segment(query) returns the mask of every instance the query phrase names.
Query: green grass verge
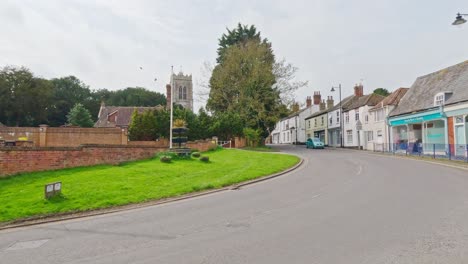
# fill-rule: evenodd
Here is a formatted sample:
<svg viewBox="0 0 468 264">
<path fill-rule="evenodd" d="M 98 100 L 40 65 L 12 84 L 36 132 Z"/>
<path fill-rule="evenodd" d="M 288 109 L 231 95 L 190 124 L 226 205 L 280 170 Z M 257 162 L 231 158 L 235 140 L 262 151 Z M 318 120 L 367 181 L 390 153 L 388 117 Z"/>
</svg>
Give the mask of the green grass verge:
<svg viewBox="0 0 468 264">
<path fill-rule="evenodd" d="M 256 147 L 245 147 L 241 149 L 246 150 L 255 151 L 266 152 L 278 152 L 278 151 L 274 149 L 269 146 L 260 146 Z"/>
<path fill-rule="evenodd" d="M 148 160 L 126 163 L 119 166 L 111 166 L 107 165 L 66 169 L 62 170 L 31 173 L 0 179 L 0 222 L 7 222 L 24 218 L 61 213 L 83 211 L 171 197 L 198 191 L 222 187 L 278 172 L 293 166 L 299 162 L 299 158 L 289 155 L 233 150 L 219 150 L 202 154 L 210 157 L 210 162 L 206 163 L 196 159 L 177 160 L 170 163 L 162 163 L 156 158 Z M 44 184 L 62 181 L 62 196 L 47 200 L 44 197 Z"/>
</svg>

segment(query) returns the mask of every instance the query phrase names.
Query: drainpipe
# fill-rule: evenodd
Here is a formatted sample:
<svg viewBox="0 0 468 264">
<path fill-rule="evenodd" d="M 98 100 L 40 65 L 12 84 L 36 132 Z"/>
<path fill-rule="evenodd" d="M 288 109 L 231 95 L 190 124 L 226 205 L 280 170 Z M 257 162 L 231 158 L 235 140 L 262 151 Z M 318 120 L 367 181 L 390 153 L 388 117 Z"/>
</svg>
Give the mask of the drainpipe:
<svg viewBox="0 0 468 264">
<path fill-rule="evenodd" d="M 444 111 L 444 107 L 442 104 L 439 109 L 441 116 L 443 117 L 445 129 L 445 140 L 446 152 L 450 151 L 450 147 L 448 137 L 448 132 L 449 134 L 448 127 L 448 121 L 446 113 Z"/>
</svg>

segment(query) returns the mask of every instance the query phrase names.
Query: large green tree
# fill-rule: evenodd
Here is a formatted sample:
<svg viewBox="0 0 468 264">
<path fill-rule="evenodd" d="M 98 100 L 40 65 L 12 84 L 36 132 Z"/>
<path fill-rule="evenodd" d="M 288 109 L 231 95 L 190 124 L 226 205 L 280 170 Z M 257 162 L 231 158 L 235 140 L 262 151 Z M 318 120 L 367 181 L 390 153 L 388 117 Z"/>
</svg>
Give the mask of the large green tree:
<svg viewBox="0 0 468 264">
<path fill-rule="evenodd" d="M 297 68 L 282 60 L 277 61 L 273 52 L 271 43 L 261 37 L 255 26 L 244 26 L 240 24 L 234 29 L 229 31 L 220 38 L 219 43 L 217 64 L 213 69 L 209 83 L 210 90 L 206 109 L 213 113 L 215 118 L 221 115 L 219 113 L 230 112 L 237 113 L 245 127 L 260 130 L 263 137 L 267 136 L 279 118 L 287 114 L 289 105 L 293 102 L 294 97 L 293 93 L 299 88 L 307 85 L 307 82 L 299 82 L 294 80 Z"/>
<path fill-rule="evenodd" d="M 81 103 L 85 108 L 92 107 L 92 101 L 91 92 L 88 86 L 86 85 L 74 76 L 67 76 L 69 77 L 55 78 L 51 80 L 53 87 L 52 98 L 48 113 L 48 124 L 51 126 L 57 126 L 64 125 L 67 121 L 66 115 L 71 109 L 74 106 L 78 103 Z"/>
<path fill-rule="evenodd" d="M 254 40 L 250 40 L 240 45 L 231 46 L 226 52 L 224 62 L 218 65 L 214 68 L 210 82 L 210 94 L 206 107 L 216 115 L 222 112 L 235 112 L 239 114 L 245 125 L 252 128 L 265 130 L 270 126 L 275 123 L 279 105 L 281 104 L 280 93 L 274 86 L 276 81 L 273 71 L 274 57 L 269 48 L 269 45 Z"/>
<path fill-rule="evenodd" d="M 254 41 L 268 45 L 271 49 L 271 45 L 267 39 L 262 39 L 258 31 L 254 25 L 243 25 L 240 23 L 238 23 L 237 27 L 231 30 L 232 29 L 227 28 L 227 33 L 224 33 L 219 40 L 217 54 L 218 52 L 217 63 L 223 63 L 227 50 L 231 47 L 247 41 Z M 271 51 L 272 55 L 274 53 Z"/>
<path fill-rule="evenodd" d="M 10 126 L 34 126 L 47 122 L 47 114 L 50 104 L 53 87 L 50 81 L 42 78 L 35 77 L 31 71 L 24 67 L 18 68 L 8 66 L 0 69 L 0 122 Z"/>
</svg>

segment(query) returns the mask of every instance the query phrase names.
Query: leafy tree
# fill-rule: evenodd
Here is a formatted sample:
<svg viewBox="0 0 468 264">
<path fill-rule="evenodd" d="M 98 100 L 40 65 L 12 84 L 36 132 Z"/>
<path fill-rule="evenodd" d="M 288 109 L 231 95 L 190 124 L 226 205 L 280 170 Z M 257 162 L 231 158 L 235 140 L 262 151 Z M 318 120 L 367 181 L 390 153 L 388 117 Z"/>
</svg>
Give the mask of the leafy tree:
<svg viewBox="0 0 468 264">
<path fill-rule="evenodd" d="M 298 88 L 306 86 L 307 82 L 293 81 L 297 68 L 288 63 L 284 60 L 276 61 L 271 45 L 267 39 L 263 39 L 254 26 L 242 26 L 240 23 L 236 29 L 230 30 L 219 39 L 218 58 L 218 63 L 213 69 L 209 83 L 210 90 L 206 107 L 217 118 L 221 112 L 234 112 L 238 113 L 243 124 L 247 127 L 262 131 L 262 136 L 267 136 L 281 116 L 287 115 L 289 111 L 287 106 L 293 102 L 294 93 Z"/>
<path fill-rule="evenodd" d="M 254 25 L 249 26 L 247 25 L 242 25 L 239 22 L 236 29 L 231 30 L 227 28 L 227 34 L 223 34 L 219 41 L 219 47 L 217 53 L 218 53 L 217 62 L 220 64 L 224 62 L 225 55 L 228 49 L 232 46 L 252 40 L 256 42 L 262 43 L 270 47 L 270 52 L 273 54 L 271 50 L 271 45 L 266 38 L 262 40 L 260 34 Z"/>
<path fill-rule="evenodd" d="M 233 46 L 228 49 L 223 64 L 218 64 L 214 70 L 210 82 L 210 95 L 207 104 L 207 108 L 217 114 L 221 112 L 229 111 L 239 113 L 241 118 L 247 126 L 255 129 L 260 128 L 264 130 L 273 123 L 277 122 L 275 118 L 278 106 L 280 105 L 280 94 L 273 86 L 275 83 L 275 77 L 273 73 L 274 58 L 269 49 L 269 46 L 255 41 L 248 41 L 244 46 Z"/>
<path fill-rule="evenodd" d="M 216 135 L 222 139 L 228 140 L 236 136 L 240 136 L 243 134 L 243 130 L 245 126 L 243 121 L 238 113 L 230 111 L 228 112 L 222 112 L 213 118 L 213 122 L 211 128 L 212 132 Z"/>
<path fill-rule="evenodd" d="M 152 141 L 158 139 L 160 135 L 159 135 L 158 131 L 157 120 L 153 111 L 147 110 L 140 114 L 136 108 L 131 117 L 131 122 L 128 129 L 129 133 L 129 139 L 135 141 Z"/>
<path fill-rule="evenodd" d="M 83 104 L 85 107 L 90 105 L 91 97 L 91 92 L 88 86 L 83 83 L 77 78 L 73 76 L 67 76 L 69 77 L 56 78 L 51 80 L 53 87 L 52 98 L 50 107 L 48 110 L 48 124 L 51 126 L 59 126 L 65 124 L 67 121 L 67 114 L 73 106 L 79 103 Z"/>
<path fill-rule="evenodd" d="M 109 98 L 105 101 L 107 105 L 120 106 L 148 106 L 166 105 L 166 99 L 165 95 L 157 92 L 150 91 L 146 89 L 141 87 L 137 87 L 133 88 L 129 86 L 128 88 L 121 90 L 114 91 L 110 92 Z"/>
<path fill-rule="evenodd" d="M 6 125 L 11 126 L 36 126 L 47 121 L 47 113 L 51 98 L 52 86 L 49 80 L 35 77 L 30 70 L 24 67 L 18 68 L 6 66 L 0 70 L 0 121 Z"/>
<path fill-rule="evenodd" d="M 258 146 L 261 140 L 261 135 L 262 131 L 258 130 L 255 130 L 251 128 L 245 128 L 244 127 L 243 132 L 244 135 L 247 140 L 247 145 L 251 147 L 254 147 Z"/>
<path fill-rule="evenodd" d="M 69 124 L 74 126 L 87 127 L 91 127 L 95 124 L 94 123 L 89 112 L 81 103 L 77 103 L 70 111 L 67 116 L 67 119 Z"/>
<path fill-rule="evenodd" d="M 389 95 L 390 93 L 387 89 L 383 88 L 378 88 L 374 90 L 373 93 L 380 95 L 385 96 L 385 97 Z"/>
</svg>

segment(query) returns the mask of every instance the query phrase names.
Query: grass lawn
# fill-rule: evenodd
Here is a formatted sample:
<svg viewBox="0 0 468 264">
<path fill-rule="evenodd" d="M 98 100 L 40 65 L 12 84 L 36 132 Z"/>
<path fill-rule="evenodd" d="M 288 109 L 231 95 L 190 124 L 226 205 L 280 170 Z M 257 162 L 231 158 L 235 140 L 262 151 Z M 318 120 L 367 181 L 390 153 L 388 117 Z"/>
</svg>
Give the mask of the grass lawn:
<svg viewBox="0 0 468 264">
<path fill-rule="evenodd" d="M 287 169 L 299 162 L 299 158 L 289 155 L 223 149 L 205 153 L 211 160 L 207 164 L 196 159 L 186 160 L 177 160 L 170 163 L 162 163 L 156 158 L 148 160 L 133 162 L 117 166 L 103 165 L 99 166 L 75 168 L 53 171 L 30 173 L 0 179 L 0 223 L 28 217 L 68 212 L 83 211 L 170 197 L 203 190 L 222 187 L 267 175 Z M 44 199 L 44 184 L 62 181 L 62 197 L 58 197 L 48 200 Z"/>
<path fill-rule="evenodd" d="M 241 149 L 253 151 L 270 152 L 276 152 L 278 151 L 274 149 L 269 146 L 260 146 L 256 147 L 245 147 Z"/>
</svg>

